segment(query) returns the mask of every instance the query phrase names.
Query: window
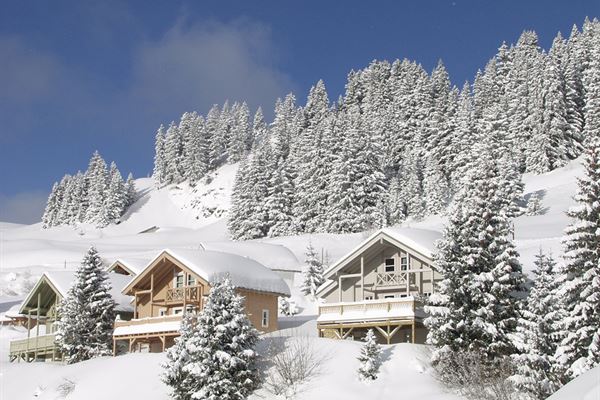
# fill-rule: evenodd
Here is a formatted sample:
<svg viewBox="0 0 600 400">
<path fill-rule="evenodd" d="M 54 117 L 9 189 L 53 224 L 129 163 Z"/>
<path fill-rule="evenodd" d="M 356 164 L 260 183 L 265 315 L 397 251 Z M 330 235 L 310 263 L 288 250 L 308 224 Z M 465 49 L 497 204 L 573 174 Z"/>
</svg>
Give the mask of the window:
<svg viewBox="0 0 600 400">
<path fill-rule="evenodd" d="M 261 326 L 264 327 L 268 327 L 269 325 L 269 310 L 263 308 L 262 313 Z"/>
<path fill-rule="evenodd" d="M 371 295 L 370 296 L 366 296 L 365 295 L 364 300 L 373 300 L 373 296 Z"/>
<path fill-rule="evenodd" d="M 395 270 L 395 260 L 392 258 L 386 258 L 385 261 L 385 272 L 394 272 Z"/>
<path fill-rule="evenodd" d="M 190 274 L 187 277 L 187 286 L 195 286 L 196 282 L 196 280 L 194 276 Z"/>
<path fill-rule="evenodd" d="M 429 297 L 431 296 L 431 292 L 424 292 L 421 294 L 425 297 Z"/>
<path fill-rule="evenodd" d="M 406 256 L 404 256 L 400 258 L 400 266 L 402 271 L 406 271 L 408 268 L 408 257 Z"/>
<path fill-rule="evenodd" d="M 179 307 L 171 309 L 173 310 L 173 315 L 176 315 L 183 314 L 183 307 Z"/>
<path fill-rule="evenodd" d="M 195 307 L 192 305 L 187 305 L 186 308 L 186 314 L 189 313 L 193 313 L 191 312 L 195 311 Z"/>
<path fill-rule="evenodd" d="M 400 294 L 401 299 L 402 298 L 405 298 L 409 296 L 406 294 Z"/>
<path fill-rule="evenodd" d="M 174 287 L 176 288 L 180 288 L 184 286 L 184 275 L 183 271 L 180 271 L 176 273 L 174 279 Z"/>
<path fill-rule="evenodd" d="M 159 310 L 159 316 L 163 316 L 167 315 L 167 309 L 163 308 L 162 308 L 160 309 Z"/>
<path fill-rule="evenodd" d="M 386 299 L 395 298 L 396 296 L 392 294 L 393 295 L 384 295 L 384 299 Z"/>
</svg>

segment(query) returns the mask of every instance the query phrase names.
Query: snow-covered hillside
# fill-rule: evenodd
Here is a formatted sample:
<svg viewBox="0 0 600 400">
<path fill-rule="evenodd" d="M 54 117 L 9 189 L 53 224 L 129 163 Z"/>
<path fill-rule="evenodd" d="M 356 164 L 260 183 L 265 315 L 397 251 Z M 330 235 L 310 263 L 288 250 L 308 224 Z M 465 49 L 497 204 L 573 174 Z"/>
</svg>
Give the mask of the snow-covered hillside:
<svg viewBox="0 0 600 400">
<path fill-rule="evenodd" d="M 93 243 L 108 263 L 119 257 L 150 257 L 160 249 L 172 247 L 231 249 L 236 247 L 229 242 L 225 218 L 237 165 L 228 165 L 216 171 L 211 181 L 191 188 L 186 185 L 172 186 L 156 190 L 149 179 L 138 179 L 139 199 L 123 217 L 120 224 L 101 229 L 83 225 L 75 228 L 65 226 L 42 230 L 40 224 L 29 225 L 0 224 L 0 313 L 18 302 L 44 270 L 68 269 L 77 265 L 88 246 Z M 54 364 L 8 364 L 6 354 L 9 339 L 24 335 L 23 330 L 4 327 L 0 329 L 0 355 L 2 398 L 11 399 L 29 398 L 37 393 L 38 398 L 57 398 L 60 386 L 73 381 L 75 390 L 67 397 L 73 399 L 118 398 L 126 391 L 147 399 L 166 399 L 166 388 L 157 377 L 164 354 L 132 354 L 115 358 L 96 359 L 72 366 L 62 366 Z M 401 393 L 425 399 L 451 399 L 429 373 L 425 346 L 404 344 L 385 347 L 381 379 L 368 386 L 361 383 L 356 378 L 358 343 L 312 338 L 321 352 L 335 354 L 325 362 L 322 374 L 309 384 L 300 397 L 306 399 L 329 398 L 389 398 Z M 524 176 L 526 197 L 535 192 L 540 195 L 544 213 L 538 216 L 523 216 L 515 219 L 515 237 L 525 270 L 531 271 L 533 257 L 540 247 L 561 255 L 560 238 L 569 220 L 564 213 L 573 203 L 572 197 L 576 190 L 576 178 L 584 172 L 577 159 L 565 167 L 543 175 L 528 175 Z M 287 265 L 303 259 L 308 242 L 333 262 L 370 235 L 370 231 L 354 234 L 316 234 L 262 239 L 239 246 L 240 255 L 252 256 L 252 252 L 259 252 L 263 264 L 267 265 L 271 257 Z M 291 291 L 303 312 L 297 321 L 308 321 L 304 328 L 309 332 L 317 333 L 310 315 L 315 313 L 315 304 L 303 298 L 295 286 Z M 407 221 L 404 226 L 442 231 L 445 218 L 431 217 L 423 221 Z M 298 322 L 282 320 L 282 327 L 290 327 Z M 131 379 L 130 370 L 136 370 L 137 379 Z M 100 370 L 104 378 L 97 380 Z"/>
</svg>

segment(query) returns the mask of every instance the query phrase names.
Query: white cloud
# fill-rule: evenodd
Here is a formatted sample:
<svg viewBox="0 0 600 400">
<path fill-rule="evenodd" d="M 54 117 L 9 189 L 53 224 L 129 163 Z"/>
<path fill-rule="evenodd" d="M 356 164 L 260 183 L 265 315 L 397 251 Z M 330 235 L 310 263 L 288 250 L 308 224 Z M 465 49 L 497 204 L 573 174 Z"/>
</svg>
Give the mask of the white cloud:
<svg viewBox="0 0 600 400">
<path fill-rule="evenodd" d="M 277 52 L 272 42 L 269 29 L 262 25 L 245 20 L 225 24 L 214 22 L 208 22 L 187 26 L 183 22 L 178 23 L 157 41 L 148 41 L 142 44 L 136 53 L 133 68 L 135 80 L 132 90 L 132 100 L 148 107 L 151 114 L 165 111 L 179 113 L 192 109 L 205 114 L 213 103 L 222 103 L 225 99 L 244 101 L 255 107 L 261 105 L 268 111 L 273 108 L 275 99 L 284 95 L 294 88 L 291 78 L 277 68 Z"/>
<path fill-rule="evenodd" d="M 34 191 L 32 192 L 22 192 L 11 196 L 0 194 L 0 222 L 27 223 L 35 223 L 40 221 L 47 200 L 48 194 L 41 191 Z"/>
</svg>

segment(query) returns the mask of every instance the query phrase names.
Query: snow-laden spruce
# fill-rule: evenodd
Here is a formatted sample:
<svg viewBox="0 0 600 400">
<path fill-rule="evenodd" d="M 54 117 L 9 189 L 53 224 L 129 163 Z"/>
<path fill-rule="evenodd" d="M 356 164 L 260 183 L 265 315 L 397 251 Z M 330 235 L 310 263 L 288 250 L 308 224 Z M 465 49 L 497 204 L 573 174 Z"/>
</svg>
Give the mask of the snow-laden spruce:
<svg viewBox="0 0 600 400">
<path fill-rule="evenodd" d="M 252 326 L 244 310 L 244 299 L 236 293 L 228 276 L 211 283 L 211 288 L 205 306 L 196 317 L 186 317 L 181 328 L 181 336 L 173 349 L 169 351 L 164 368 L 163 381 L 171 387 L 173 396 L 176 400 L 238 400 L 245 399 L 259 384 L 259 376 L 256 364 L 257 355 L 254 348 L 258 340 L 258 332 Z"/>
<path fill-rule="evenodd" d="M 59 318 L 56 324 L 56 341 L 68 364 L 86 360 L 95 357 L 112 355 L 112 335 L 115 316 L 115 302 L 109 292 L 111 288 L 109 279 L 97 250 L 92 245 L 84 257 L 82 263 L 75 273 L 75 279 L 58 309 Z"/>
<path fill-rule="evenodd" d="M 359 379 L 367 381 L 377 379 L 381 363 L 381 354 L 382 350 L 380 345 L 376 342 L 376 338 L 373 329 L 369 329 L 364 339 L 365 343 L 361 348 L 358 360 L 360 363 L 358 370 Z"/>
<path fill-rule="evenodd" d="M 324 268 L 323 261 L 319 256 L 311 243 L 308 244 L 305 255 L 305 269 L 303 272 L 303 280 L 301 288 L 302 292 L 306 295 L 315 298 L 317 290 L 324 282 Z"/>
<path fill-rule="evenodd" d="M 100 227 L 104 227 L 111 223 L 118 221 L 130 205 L 135 202 L 136 190 L 133 178 L 130 173 L 126 182 L 113 161 L 108 169 L 106 163 L 98 152 L 94 152 L 90 160 L 88 168 L 85 173 L 78 172 L 75 176 L 65 175 L 59 183 L 55 183 L 49 196 L 42 220 L 43 229 L 61 225 L 72 225 L 78 223 L 90 223 Z"/>
<path fill-rule="evenodd" d="M 175 344 L 167 350 L 166 355 L 167 361 L 162 365 L 163 369 L 163 373 L 161 377 L 162 381 L 171 388 L 171 397 L 176 400 L 187 400 L 191 398 L 189 384 L 186 380 L 188 379 L 189 373 L 186 368 L 191 359 L 187 346 L 189 340 L 196 332 L 198 321 L 198 316 L 196 312 L 186 312 L 183 316 L 179 331 L 180 335 L 175 340 Z"/>
<path fill-rule="evenodd" d="M 567 211 L 573 222 L 567 227 L 563 241 L 565 264 L 561 271 L 559 279 L 561 287 L 559 291 L 566 316 L 561 326 L 564 337 L 557 351 L 557 359 L 568 378 L 573 378 L 592 368 L 600 363 L 600 193 L 600 131 L 597 138 L 590 138 L 584 157 L 585 176 L 578 179 L 579 190 L 575 198 L 577 205 Z"/>
<path fill-rule="evenodd" d="M 536 256 L 533 285 L 521 310 L 521 316 L 518 321 L 517 332 L 514 336 L 517 352 L 513 357 L 516 373 L 510 378 L 517 388 L 534 398 L 541 400 L 546 399 L 560 387 L 561 378 L 560 372 L 556 369 L 554 356 L 560 339 L 556 330 L 557 324 L 561 322 L 564 316 L 560 305 L 561 299 L 557 293 L 557 268 L 556 263 L 551 255 L 547 255 L 541 252 Z"/>
<path fill-rule="evenodd" d="M 451 212 L 434 261 L 436 270 L 444 276 L 426 308 L 429 315 L 425 322 L 429 330 L 427 341 L 435 347 L 433 361 L 457 351 L 472 351 L 481 353 L 491 359 L 512 354 L 515 348 L 510 337 L 515 331 L 519 314 L 519 295 L 523 290 L 523 276 L 514 243 L 510 240 L 510 221 L 507 216 L 502 182 L 504 178 L 500 172 L 498 162 L 488 153 L 482 151 L 477 168 L 473 169 Z"/>
</svg>

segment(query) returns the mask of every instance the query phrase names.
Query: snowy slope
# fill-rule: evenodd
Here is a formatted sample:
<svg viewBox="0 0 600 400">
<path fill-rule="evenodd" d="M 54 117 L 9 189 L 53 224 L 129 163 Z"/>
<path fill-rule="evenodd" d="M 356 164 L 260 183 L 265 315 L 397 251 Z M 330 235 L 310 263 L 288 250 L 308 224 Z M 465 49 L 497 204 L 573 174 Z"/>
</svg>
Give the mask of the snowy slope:
<svg viewBox="0 0 600 400">
<path fill-rule="evenodd" d="M 59 386 L 72 381 L 74 389 L 66 398 L 73 400 L 99 400 L 131 397 L 148 400 L 164 400 L 168 398 L 168 388 L 159 380 L 160 364 L 166 360 L 164 354 L 130 354 L 112 358 L 101 358 L 67 366 L 48 363 L 17 364 L 5 369 L 0 377 L 3 398 L 17 400 L 35 397 L 41 400 L 61 398 Z M 407 398 L 450 400 L 457 398 L 445 391 L 428 373 L 428 351 L 425 346 L 406 344 L 383 346 L 383 363 L 379 379 L 371 384 L 366 384 L 358 380 L 356 370 L 358 366 L 357 358 L 361 344 L 357 342 L 310 338 L 311 344 L 315 351 L 324 357 L 321 373 L 303 387 L 297 400 L 322 399 L 382 399 L 396 398 L 400 393 Z M 277 399 L 273 394 L 261 389 L 249 399 Z"/>
</svg>

